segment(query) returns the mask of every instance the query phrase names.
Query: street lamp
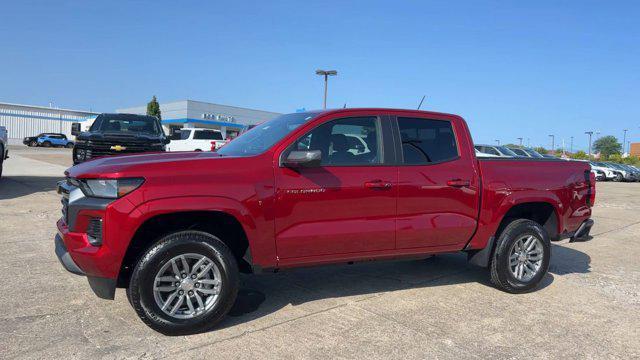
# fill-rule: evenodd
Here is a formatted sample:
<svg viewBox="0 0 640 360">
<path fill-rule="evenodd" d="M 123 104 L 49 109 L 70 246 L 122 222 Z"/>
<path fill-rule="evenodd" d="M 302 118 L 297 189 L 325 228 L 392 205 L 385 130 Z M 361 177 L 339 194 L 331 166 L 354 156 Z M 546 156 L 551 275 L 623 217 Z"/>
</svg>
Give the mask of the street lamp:
<svg viewBox="0 0 640 360">
<path fill-rule="evenodd" d="M 626 146 L 626 137 L 628 129 L 624 129 L 623 132 L 624 132 L 623 141 L 622 146 L 623 144 L 623 155 L 622 153 L 623 157 L 626 152 L 625 150 Z"/>
<path fill-rule="evenodd" d="M 521 137 L 516 138 L 520 141 L 519 142 L 520 147 L 522 147 L 523 143 L 523 138 Z"/>
<path fill-rule="evenodd" d="M 570 146 L 570 153 L 573 153 L 573 141 L 574 137 L 572 136 L 569 138 L 571 139 Z"/>
<path fill-rule="evenodd" d="M 494 141 L 498 144 L 496 145 L 500 145 L 500 141 L 501 140 L 497 139 Z"/>
<path fill-rule="evenodd" d="M 555 153 L 555 147 L 554 149 L 555 142 L 554 144 L 555 140 L 555 136 L 553 135 L 549 135 L 547 136 L 551 137 L 551 152 Z"/>
<path fill-rule="evenodd" d="M 337 71 L 335 70 L 316 70 L 316 74 L 322 76 L 324 76 L 324 97 L 323 108 L 326 109 L 327 99 L 328 75 L 329 76 L 333 76 L 337 75 Z"/>
<path fill-rule="evenodd" d="M 594 132 L 592 131 L 588 131 L 584 133 L 588 135 L 589 135 L 588 155 L 589 159 L 590 161 L 591 159 L 591 152 L 592 136 Z"/>
</svg>

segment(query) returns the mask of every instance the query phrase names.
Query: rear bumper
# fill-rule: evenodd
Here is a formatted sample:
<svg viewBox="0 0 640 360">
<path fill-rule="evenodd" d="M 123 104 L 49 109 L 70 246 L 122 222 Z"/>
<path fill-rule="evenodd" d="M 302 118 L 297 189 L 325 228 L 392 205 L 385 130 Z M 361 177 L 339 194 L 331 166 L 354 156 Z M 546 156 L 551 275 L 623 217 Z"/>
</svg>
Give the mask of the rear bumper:
<svg viewBox="0 0 640 360">
<path fill-rule="evenodd" d="M 115 296 L 115 291 L 117 283 L 116 279 L 107 278 L 88 275 L 85 272 L 73 259 L 65 244 L 65 232 L 60 232 L 55 235 L 55 253 L 63 267 L 70 272 L 79 275 L 86 275 L 90 286 L 96 296 L 105 299 L 113 300 Z"/>
</svg>

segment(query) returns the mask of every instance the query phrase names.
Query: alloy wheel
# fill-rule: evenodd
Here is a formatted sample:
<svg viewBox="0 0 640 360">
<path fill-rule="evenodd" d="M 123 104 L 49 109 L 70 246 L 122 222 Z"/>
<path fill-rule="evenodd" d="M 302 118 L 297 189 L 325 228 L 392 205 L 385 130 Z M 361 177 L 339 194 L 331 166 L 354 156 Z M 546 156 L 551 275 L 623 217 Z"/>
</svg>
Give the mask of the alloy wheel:
<svg viewBox="0 0 640 360">
<path fill-rule="evenodd" d="M 525 282 L 527 282 L 534 278 L 538 273 L 541 267 L 544 255 L 544 248 L 541 240 L 533 235 L 526 235 L 521 237 L 513 244 L 509 253 L 509 268 L 513 276 L 518 280 Z"/>
<path fill-rule="evenodd" d="M 153 290 L 154 298 L 158 307 L 167 315 L 180 319 L 190 319 L 205 313 L 216 305 L 222 285 L 221 273 L 216 263 L 204 255 L 193 253 L 177 255 L 163 265 L 154 278 Z"/>
</svg>

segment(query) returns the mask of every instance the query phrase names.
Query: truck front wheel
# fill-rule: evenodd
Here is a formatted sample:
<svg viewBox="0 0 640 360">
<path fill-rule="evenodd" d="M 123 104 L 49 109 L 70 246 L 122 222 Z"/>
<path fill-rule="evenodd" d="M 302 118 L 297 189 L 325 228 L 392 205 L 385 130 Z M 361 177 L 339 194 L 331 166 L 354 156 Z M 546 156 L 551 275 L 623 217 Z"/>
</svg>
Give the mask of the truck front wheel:
<svg viewBox="0 0 640 360">
<path fill-rule="evenodd" d="M 520 293 L 529 291 L 537 286 L 546 274 L 549 266 L 551 252 L 549 236 L 544 228 L 534 221 L 523 219 L 519 219 L 508 224 L 499 236 L 490 266 L 492 283 L 499 288 L 510 293 Z"/>
<path fill-rule="evenodd" d="M 231 251 L 220 239 L 208 233 L 197 231 L 182 231 L 165 236 L 148 250 L 139 261 L 133 272 L 127 292 L 128 297 L 139 317 L 149 326 L 155 330 L 166 335 L 183 335 L 207 331 L 215 326 L 226 314 L 235 302 L 238 289 L 238 265 Z"/>
</svg>

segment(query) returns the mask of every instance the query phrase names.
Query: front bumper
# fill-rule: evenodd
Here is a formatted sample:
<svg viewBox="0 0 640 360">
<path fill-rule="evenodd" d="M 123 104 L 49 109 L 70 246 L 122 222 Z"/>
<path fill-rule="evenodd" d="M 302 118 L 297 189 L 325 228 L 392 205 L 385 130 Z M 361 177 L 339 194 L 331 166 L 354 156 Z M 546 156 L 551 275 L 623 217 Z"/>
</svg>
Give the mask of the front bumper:
<svg viewBox="0 0 640 360">
<path fill-rule="evenodd" d="M 60 262 L 65 269 L 70 272 L 79 275 L 85 275 L 85 273 L 75 262 L 68 251 L 63 239 L 64 234 L 57 233 L 55 237 L 55 252 Z M 91 288 L 95 295 L 101 298 L 106 299 L 113 300 L 115 296 L 115 291 L 117 283 L 116 279 L 112 279 L 93 276 L 87 276 L 88 281 Z"/>
</svg>

